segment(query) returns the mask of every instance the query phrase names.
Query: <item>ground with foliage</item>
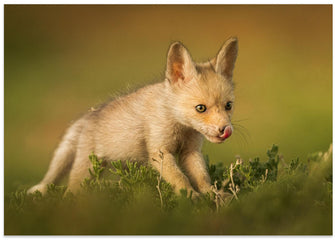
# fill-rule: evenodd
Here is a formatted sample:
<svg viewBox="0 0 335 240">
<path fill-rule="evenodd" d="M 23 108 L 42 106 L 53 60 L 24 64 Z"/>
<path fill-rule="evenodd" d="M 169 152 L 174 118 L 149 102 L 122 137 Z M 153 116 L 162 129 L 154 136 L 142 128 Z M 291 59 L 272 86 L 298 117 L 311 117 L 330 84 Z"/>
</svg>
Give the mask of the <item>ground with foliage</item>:
<svg viewBox="0 0 335 240">
<path fill-rule="evenodd" d="M 325 235 L 332 234 L 332 145 L 326 153 L 311 154 L 307 159 L 295 159 L 287 162 L 278 152 L 278 147 L 274 145 L 267 152 L 268 160 L 262 161 L 258 158 L 244 160 L 237 156 L 232 165 L 211 164 L 207 158 L 208 167 L 213 185 L 212 193 L 202 195 L 196 199 L 189 197 L 182 190 L 180 194 L 174 194 L 172 187 L 161 178 L 158 172 L 149 167 L 131 163 L 113 162 L 111 167 L 103 166 L 103 162 L 93 154 L 89 157 L 92 163 L 91 178 L 83 181 L 81 193 L 75 196 L 63 186 L 50 185 L 45 196 L 38 192 L 28 195 L 24 189 L 5 195 L 5 235 L 73 234 L 88 235 L 117 234 L 135 234 L 156 235 L 165 234 L 212 235 L 227 234 L 270 235 L 274 234 Z M 228 195 L 223 198 L 217 193 L 222 187 Z"/>
</svg>

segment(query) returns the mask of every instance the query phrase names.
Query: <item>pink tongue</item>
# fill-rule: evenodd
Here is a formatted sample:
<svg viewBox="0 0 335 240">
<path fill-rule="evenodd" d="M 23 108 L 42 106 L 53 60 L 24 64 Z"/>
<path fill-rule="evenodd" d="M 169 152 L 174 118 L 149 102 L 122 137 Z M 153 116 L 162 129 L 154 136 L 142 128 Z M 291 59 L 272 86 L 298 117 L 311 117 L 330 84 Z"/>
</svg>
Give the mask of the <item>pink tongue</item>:
<svg viewBox="0 0 335 240">
<path fill-rule="evenodd" d="M 231 136 L 232 132 L 232 128 L 229 126 L 228 126 L 224 129 L 224 133 L 219 137 L 221 137 L 225 139 Z"/>
</svg>

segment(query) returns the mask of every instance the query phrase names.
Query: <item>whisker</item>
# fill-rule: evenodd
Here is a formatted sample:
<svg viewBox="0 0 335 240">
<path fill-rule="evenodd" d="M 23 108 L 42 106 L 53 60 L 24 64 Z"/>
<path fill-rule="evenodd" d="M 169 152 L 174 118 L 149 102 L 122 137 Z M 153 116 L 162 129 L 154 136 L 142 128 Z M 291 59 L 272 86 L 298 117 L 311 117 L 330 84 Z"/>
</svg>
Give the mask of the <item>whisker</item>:
<svg viewBox="0 0 335 240">
<path fill-rule="evenodd" d="M 243 125 L 239 123 L 237 123 L 234 121 L 232 121 L 232 125 L 243 129 L 247 131 L 248 131 L 246 127 Z"/>
<path fill-rule="evenodd" d="M 245 119 L 241 119 L 235 120 L 235 118 L 232 122 L 236 123 L 234 122 L 240 122 L 250 120 L 249 118 L 243 118 Z"/>
<path fill-rule="evenodd" d="M 239 138 L 238 139 L 242 141 L 245 146 L 248 145 L 249 141 L 248 140 L 249 138 L 247 137 L 250 137 L 243 132 L 238 129 L 235 131 L 235 135 Z"/>
<path fill-rule="evenodd" d="M 234 122 L 232 122 L 233 127 L 235 131 L 234 131 L 236 136 L 237 136 L 240 141 L 242 141 L 242 143 L 243 147 L 247 146 L 249 143 L 250 138 L 251 140 L 250 134 L 247 128 L 244 126 L 238 123 L 237 124 L 235 120 Z"/>
<path fill-rule="evenodd" d="M 246 131 L 247 134 L 249 134 L 249 132 L 247 128 L 242 125 L 233 123 L 232 124 L 235 130 L 236 127 L 237 129 Z"/>
</svg>

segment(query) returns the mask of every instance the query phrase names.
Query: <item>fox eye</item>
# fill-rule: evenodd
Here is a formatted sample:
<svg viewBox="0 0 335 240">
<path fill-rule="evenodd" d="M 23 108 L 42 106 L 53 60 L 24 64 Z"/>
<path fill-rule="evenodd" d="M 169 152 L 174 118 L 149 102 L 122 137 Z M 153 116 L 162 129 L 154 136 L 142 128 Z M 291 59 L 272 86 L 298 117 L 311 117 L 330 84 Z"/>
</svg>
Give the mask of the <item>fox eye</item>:
<svg viewBox="0 0 335 240">
<path fill-rule="evenodd" d="M 206 109 L 207 109 L 205 105 L 201 104 L 200 104 L 195 107 L 198 112 L 202 113 L 206 111 Z"/>
<path fill-rule="evenodd" d="M 233 103 L 230 101 L 228 101 L 225 106 L 225 110 L 227 110 L 228 111 L 232 109 L 232 107 Z"/>
</svg>

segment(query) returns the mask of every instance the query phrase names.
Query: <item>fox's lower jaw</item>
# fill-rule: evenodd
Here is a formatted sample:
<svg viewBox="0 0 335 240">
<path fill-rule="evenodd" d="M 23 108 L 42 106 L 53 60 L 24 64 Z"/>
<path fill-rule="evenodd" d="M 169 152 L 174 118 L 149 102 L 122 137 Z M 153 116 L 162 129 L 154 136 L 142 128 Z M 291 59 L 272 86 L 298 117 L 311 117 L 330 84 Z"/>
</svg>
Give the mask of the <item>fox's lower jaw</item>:
<svg viewBox="0 0 335 240">
<path fill-rule="evenodd" d="M 216 135 L 212 136 L 214 135 L 208 135 L 204 134 L 204 135 L 206 138 L 208 140 L 213 143 L 221 143 L 223 142 L 232 135 L 233 130 L 232 126 L 228 125 L 229 126 L 226 126 L 223 133 Z"/>
</svg>

